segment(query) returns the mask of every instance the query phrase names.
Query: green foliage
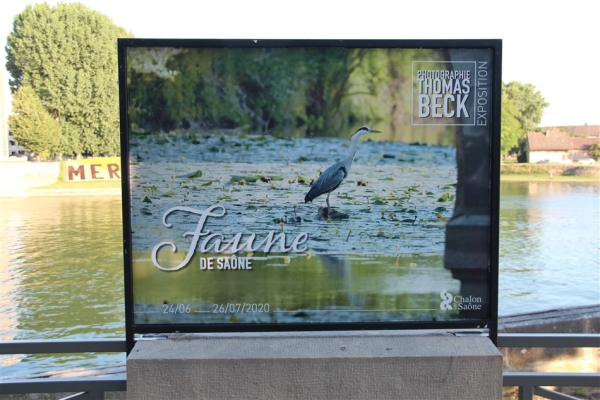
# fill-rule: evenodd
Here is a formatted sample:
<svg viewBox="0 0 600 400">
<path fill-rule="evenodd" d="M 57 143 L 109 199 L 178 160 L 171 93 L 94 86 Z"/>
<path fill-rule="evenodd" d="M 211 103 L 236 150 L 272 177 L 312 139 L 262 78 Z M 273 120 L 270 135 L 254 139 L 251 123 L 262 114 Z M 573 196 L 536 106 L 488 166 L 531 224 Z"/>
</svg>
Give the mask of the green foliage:
<svg viewBox="0 0 600 400">
<path fill-rule="evenodd" d="M 27 150 L 45 158 L 58 150 L 60 143 L 60 126 L 46 110 L 40 99 L 31 87 L 22 85 L 14 95 L 13 108 L 13 114 L 9 117 L 8 122 L 13 137 Z"/>
<path fill-rule="evenodd" d="M 7 40 L 7 69 L 11 76 L 10 89 L 14 93 L 23 85 L 30 86 L 37 94 L 48 111 L 60 122 L 64 135 L 60 150 L 66 153 L 115 154 L 119 152 L 119 114 L 118 105 L 117 38 L 132 36 L 123 29 L 114 25 L 109 18 L 78 3 L 66 4 L 60 3 L 53 7 L 45 3 L 29 6 L 14 18 L 13 29 Z"/>
<path fill-rule="evenodd" d="M 514 116 L 520 123 L 522 128 L 527 132 L 535 130 L 538 126 L 543 116 L 544 109 L 549 106 L 540 92 L 535 90 L 535 86 L 529 83 L 525 84 L 514 81 L 503 85 L 503 91 L 516 107 L 518 114 Z"/>
<path fill-rule="evenodd" d="M 502 103 L 501 154 L 507 154 L 512 151 L 523 150 L 527 133 L 536 129 L 541 121 L 544 110 L 549 104 L 545 100 L 539 91 L 536 91 L 534 85 L 514 81 L 507 84 L 503 84 Z"/>
<path fill-rule="evenodd" d="M 524 131 L 518 119 L 519 112 L 514 102 L 509 98 L 507 93 L 505 91 L 502 95 L 501 135 L 501 154 L 505 155 L 512 151 L 516 151 L 519 147 L 519 142 L 524 138 Z"/>
<path fill-rule="evenodd" d="M 397 139 L 395 133 L 418 134 L 421 128 L 411 126 L 412 59 L 438 59 L 443 56 L 438 51 L 426 49 L 407 49 L 400 52 L 388 49 L 308 48 L 278 49 L 252 48 L 218 49 L 130 48 L 127 55 L 130 122 L 134 131 L 157 130 L 168 131 L 193 125 L 205 129 L 242 129 L 247 132 L 292 135 L 303 134 L 323 136 L 338 136 L 342 131 L 347 135 L 360 124 L 387 126 L 388 139 Z M 427 127 L 436 140 L 447 128 Z"/>
<path fill-rule="evenodd" d="M 596 143 L 590 146 L 589 152 L 592 158 L 593 158 L 597 161 L 600 160 L 600 144 Z"/>
</svg>

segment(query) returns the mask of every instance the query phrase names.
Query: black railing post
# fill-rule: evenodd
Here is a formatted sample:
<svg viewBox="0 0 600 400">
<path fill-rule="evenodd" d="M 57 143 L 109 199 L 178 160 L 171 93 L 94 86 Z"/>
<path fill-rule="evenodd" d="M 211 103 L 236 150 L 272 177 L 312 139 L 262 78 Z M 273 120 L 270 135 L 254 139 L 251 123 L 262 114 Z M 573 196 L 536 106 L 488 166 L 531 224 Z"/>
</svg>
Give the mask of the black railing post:
<svg viewBox="0 0 600 400">
<path fill-rule="evenodd" d="M 534 388 L 533 386 L 526 385 L 528 386 L 519 386 L 518 389 L 518 400 L 533 400 Z"/>
</svg>

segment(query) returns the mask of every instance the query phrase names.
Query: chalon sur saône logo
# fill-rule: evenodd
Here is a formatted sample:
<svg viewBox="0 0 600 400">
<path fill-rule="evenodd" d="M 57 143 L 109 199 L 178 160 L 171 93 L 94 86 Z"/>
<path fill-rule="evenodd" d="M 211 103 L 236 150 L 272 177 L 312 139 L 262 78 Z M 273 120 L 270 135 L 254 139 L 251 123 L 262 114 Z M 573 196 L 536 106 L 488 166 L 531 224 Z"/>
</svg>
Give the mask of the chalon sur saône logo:
<svg viewBox="0 0 600 400">
<path fill-rule="evenodd" d="M 457 62 L 413 61 L 412 68 L 413 87 L 412 100 L 412 125 L 487 125 L 489 104 L 488 77 L 488 66 L 486 62 L 465 61 Z"/>
<path fill-rule="evenodd" d="M 252 270 L 252 259 L 248 257 L 239 257 L 235 254 L 242 251 L 247 254 L 257 252 L 269 253 L 273 251 L 284 253 L 292 252 L 299 253 L 306 252 L 307 248 L 308 234 L 303 232 L 295 236 L 289 244 L 284 232 L 269 231 L 263 239 L 252 233 L 237 233 L 228 237 L 221 233 L 205 228 L 210 225 L 211 220 L 222 218 L 226 215 L 226 208 L 221 205 L 214 205 L 204 209 L 198 209 L 190 207 L 177 206 L 169 209 L 163 214 L 162 222 L 165 227 L 170 229 L 174 226 L 166 220 L 172 214 L 178 212 L 198 216 L 198 221 L 194 231 L 185 232 L 181 235 L 185 238 L 191 238 L 185 257 L 179 264 L 173 267 L 164 267 L 159 260 L 159 252 L 166 251 L 163 247 L 169 247 L 174 254 L 178 249 L 174 242 L 161 242 L 153 247 L 151 256 L 152 262 L 156 268 L 165 271 L 175 271 L 180 270 L 188 265 L 197 251 L 202 254 L 208 253 L 217 254 L 228 254 L 228 256 L 218 257 L 201 257 L 199 263 L 200 271 L 215 271 Z"/>
<path fill-rule="evenodd" d="M 446 311 L 456 310 L 460 311 L 467 310 L 482 310 L 482 297 L 470 296 L 464 297 L 460 295 L 454 295 L 444 289 L 440 292 L 440 296 L 442 300 L 440 304 L 440 309 Z"/>
</svg>

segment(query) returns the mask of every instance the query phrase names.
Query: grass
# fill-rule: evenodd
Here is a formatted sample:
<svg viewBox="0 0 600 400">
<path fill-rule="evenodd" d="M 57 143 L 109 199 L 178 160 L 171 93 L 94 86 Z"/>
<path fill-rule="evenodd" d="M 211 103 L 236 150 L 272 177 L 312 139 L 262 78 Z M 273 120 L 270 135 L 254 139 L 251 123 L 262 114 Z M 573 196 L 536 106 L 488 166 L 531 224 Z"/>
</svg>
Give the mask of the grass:
<svg viewBox="0 0 600 400">
<path fill-rule="evenodd" d="M 511 174 L 501 173 L 500 177 L 501 181 L 542 181 L 540 180 L 549 181 L 576 182 L 600 182 L 600 178 L 593 176 L 567 176 L 554 174 L 551 178 L 549 174 Z"/>
<path fill-rule="evenodd" d="M 542 180 L 565 181 L 585 181 L 587 182 L 600 181 L 600 166 L 596 165 L 564 164 L 542 164 L 520 163 L 501 163 L 501 180 Z"/>
</svg>

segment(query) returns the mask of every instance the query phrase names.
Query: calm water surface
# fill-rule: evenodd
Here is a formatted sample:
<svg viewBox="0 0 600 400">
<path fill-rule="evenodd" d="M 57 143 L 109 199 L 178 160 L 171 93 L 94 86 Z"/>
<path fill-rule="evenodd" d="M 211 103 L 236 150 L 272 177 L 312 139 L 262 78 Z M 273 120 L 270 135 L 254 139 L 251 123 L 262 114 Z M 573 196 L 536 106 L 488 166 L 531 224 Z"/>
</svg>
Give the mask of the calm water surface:
<svg viewBox="0 0 600 400">
<path fill-rule="evenodd" d="M 123 265 L 120 197 L 47 197 L 49 198 L 0 199 L 0 277 L 2 284 L 0 291 L 0 340 L 91 338 L 124 338 Z M 499 311 L 502 315 L 600 303 L 600 185 L 595 183 L 533 182 L 503 182 L 501 188 L 500 243 L 500 288 Z M 0 378 L 30 375 L 44 371 L 116 364 L 124 361 L 124 355 L 78 355 L 0 356 Z"/>
<path fill-rule="evenodd" d="M 541 182 L 505 182 L 501 183 L 499 314 L 504 315 L 583 305 L 600 304 L 600 186 L 598 182 L 574 183 L 545 181 Z"/>
<path fill-rule="evenodd" d="M 0 340 L 96 338 L 124 338 L 123 264 L 120 197 L 48 197 L 37 198 L 0 199 L 0 277 L 2 284 L 0 291 Z M 68 355 L 57 354 L 53 356 L 37 355 L 0 356 L 0 377 L 23 376 L 45 371 L 114 364 L 124 360 L 122 355 L 95 356 L 86 354 Z"/>
</svg>

